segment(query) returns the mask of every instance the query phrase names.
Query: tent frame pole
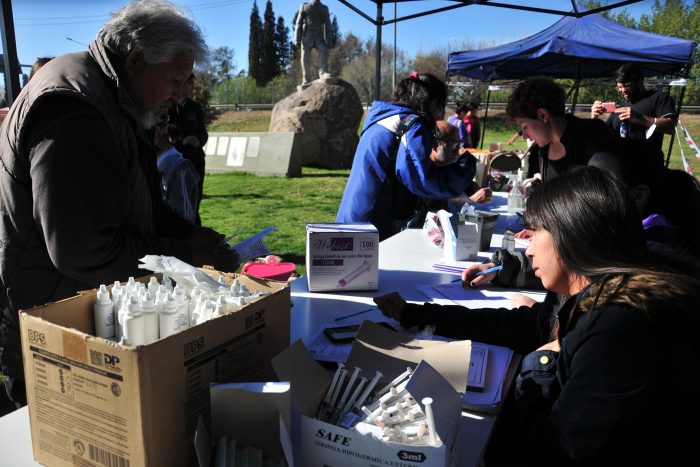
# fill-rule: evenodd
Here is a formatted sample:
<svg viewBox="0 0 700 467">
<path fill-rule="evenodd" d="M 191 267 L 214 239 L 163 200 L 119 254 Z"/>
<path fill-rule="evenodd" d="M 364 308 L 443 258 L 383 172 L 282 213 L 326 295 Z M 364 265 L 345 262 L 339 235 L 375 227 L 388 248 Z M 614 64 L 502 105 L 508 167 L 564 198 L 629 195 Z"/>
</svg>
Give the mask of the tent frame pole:
<svg viewBox="0 0 700 467">
<path fill-rule="evenodd" d="M 485 134 L 488 117 L 488 113 L 490 100 L 491 91 L 490 86 L 487 89 L 487 95 L 485 111 L 483 120 L 482 125 L 481 132 L 480 145 L 479 149 L 483 149 Z"/>
<path fill-rule="evenodd" d="M 680 114 L 683 100 L 686 88 L 687 87 L 682 85 L 676 109 L 676 114 L 680 120 Z M 674 140 L 673 135 L 671 135 L 666 157 L 665 167 L 668 168 L 672 151 Z"/>
</svg>

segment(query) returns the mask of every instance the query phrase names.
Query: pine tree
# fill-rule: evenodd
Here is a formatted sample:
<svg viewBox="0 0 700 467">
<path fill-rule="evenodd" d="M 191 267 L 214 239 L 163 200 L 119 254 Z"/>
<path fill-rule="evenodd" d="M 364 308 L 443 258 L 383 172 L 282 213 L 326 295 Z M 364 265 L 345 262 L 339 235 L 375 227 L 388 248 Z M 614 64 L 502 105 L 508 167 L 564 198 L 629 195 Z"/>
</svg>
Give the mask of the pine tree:
<svg viewBox="0 0 700 467">
<path fill-rule="evenodd" d="M 332 49 L 336 47 L 340 41 L 341 37 L 341 33 L 338 26 L 337 19 L 335 15 L 333 15 L 331 23 L 331 27 L 329 33 L 328 43 L 328 47 Z"/>
<path fill-rule="evenodd" d="M 258 83 L 262 82 L 264 72 L 262 68 L 262 33 L 263 27 L 256 1 L 254 2 L 250 17 L 250 25 L 249 44 L 248 59 L 249 63 L 248 68 L 248 76 L 253 77 Z"/>
<path fill-rule="evenodd" d="M 275 43 L 275 17 L 271 1 L 267 0 L 262 30 L 261 67 L 262 71 L 260 80 L 255 79 L 260 84 L 265 84 L 280 74 Z"/>
<path fill-rule="evenodd" d="M 277 58 L 279 66 L 279 73 L 286 73 L 288 67 L 289 67 L 291 59 L 291 46 L 289 38 L 289 28 L 285 26 L 284 18 L 280 15 L 277 21 L 275 33 L 275 45 Z"/>
</svg>

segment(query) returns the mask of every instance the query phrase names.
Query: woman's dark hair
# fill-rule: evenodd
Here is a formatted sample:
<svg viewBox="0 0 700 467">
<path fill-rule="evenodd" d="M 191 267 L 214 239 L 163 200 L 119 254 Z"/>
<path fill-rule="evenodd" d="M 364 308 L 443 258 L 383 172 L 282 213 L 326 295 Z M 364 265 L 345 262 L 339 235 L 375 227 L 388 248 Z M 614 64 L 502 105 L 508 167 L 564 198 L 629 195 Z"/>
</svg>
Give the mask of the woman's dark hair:
<svg viewBox="0 0 700 467">
<path fill-rule="evenodd" d="M 627 272 L 633 268 L 644 267 L 648 255 L 642 228 L 641 218 L 635 205 L 627 193 L 627 188 L 619 179 L 595 167 L 576 167 L 576 168 L 544 184 L 531 195 L 527 203 L 526 222 L 533 228 L 544 228 L 552 235 L 557 253 L 565 270 L 595 280 L 609 273 Z"/>
<path fill-rule="evenodd" d="M 626 185 L 630 193 L 639 185 L 648 185 L 650 192 L 649 200 L 645 211 L 640 213 L 644 217 L 659 210 L 663 203 L 663 187 L 665 180 L 665 169 L 663 152 L 659 149 L 642 141 L 626 139 L 618 139 L 606 150 L 595 153 L 588 164 L 597 167 L 606 172 L 612 172 Z"/>
<path fill-rule="evenodd" d="M 429 102 L 434 101 L 440 108 L 444 108 L 447 100 L 447 88 L 444 82 L 433 75 L 428 73 L 423 73 L 413 72 L 409 77 L 402 79 L 396 86 L 392 94 L 392 102 L 404 104 L 415 111 L 425 115 L 430 116 Z"/>
<path fill-rule="evenodd" d="M 519 83 L 509 98 L 506 107 L 506 115 L 511 119 L 519 118 L 538 119 L 538 109 L 543 108 L 547 109 L 552 116 L 563 116 L 565 113 L 565 104 L 566 96 L 564 88 L 559 85 L 549 78 L 543 77 L 536 77 L 534 78 L 529 78 Z"/>
<path fill-rule="evenodd" d="M 631 83 L 638 82 L 643 80 L 643 73 L 641 68 L 635 65 L 631 64 L 624 64 L 617 69 L 614 74 L 614 79 L 616 83 L 621 83 L 626 84 Z"/>
<path fill-rule="evenodd" d="M 459 114 L 468 112 L 471 109 L 468 104 L 465 104 L 464 103 L 457 105 L 455 108 L 455 112 Z"/>
<path fill-rule="evenodd" d="M 649 186 L 650 195 L 645 211 L 641 213 L 643 218 L 655 213 L 663 215 L 665 219 L 678 228 L 676 238 L 681 248 L 696 257 L 700 258 L 700 245 L 697 241 L 700 236 L 700 184 L 696 178 L 684 171 L 667 169 L 664 165 L 663 152 L 644 142 L 621 139 L 607 151 L 594 154 L 589 164 L 613 173 L 631 190 L 642 184 Z"/>
</svg>

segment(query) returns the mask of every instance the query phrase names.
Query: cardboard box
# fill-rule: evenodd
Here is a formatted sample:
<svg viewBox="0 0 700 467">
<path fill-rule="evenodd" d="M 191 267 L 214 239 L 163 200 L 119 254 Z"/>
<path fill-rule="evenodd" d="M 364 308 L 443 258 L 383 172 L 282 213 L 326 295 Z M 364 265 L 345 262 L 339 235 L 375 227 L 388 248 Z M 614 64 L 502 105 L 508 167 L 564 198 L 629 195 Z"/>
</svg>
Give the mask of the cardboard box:
<svg viewBox="0 0 700 467">
<path fill-rule="evenodd" d="M 351 224 L 331 224 L 307 224 L 307 237 L 306 260 L 308 287 L 310 292 L 341 290 L 345 291 L 358 290 L 378 290 L 378 251 L 379 237 L 376 229 L 371 223 Z"/>
<path fill-rule="evenodd" d="M 345 368 L 361 367 L 360 375 L 371 378 L 377 369 L 385 375 L 383 386 L 410 366 L 416 369 L 406 389 L 419 402 L 424 397 L 432 397 L 436 428 L 442 442 L 441 446 L 420 446 L 381 441 L 369 435 L 362 435 L 353 429 L 347 429 L 314 418 L 333 377 L 311 357 L 300 340 L 272 360 L 279 379 L 291 381 L 293 406 L 298 416 L 292 422 L 292 436 L 294 444 L 296 465 L 307 467 L 339 466 L 350 467 L 373 465 L 399 465 L 403 467 L 446 467 L 456 464 L 458 446 L 456 442 L 461 414 L 462 394 L 465 390 L 471 345 L 470 341 L 437 342 L 407 339 L 400 334 L 367 321 L 362 325 Z"/>
<path fill-rule="evenodd" d="M 209 419 L 210 382 L 265 381 L 275 378 L 269 360 L 288 346 L 290 331 L 290 290 L 287 283 L 277 283 L 241 277 L 240 281 L 253 291 L 266 291 L 272 293 L 232 314 L 223 316 L 145 346 L 127 347 L 93 336 L 94 322 L 92 307 L 95 300 L 95 291 L 19 313 L 34 457 L 41 464 L 56 466 L 90 465 L 137 466 L 181 466 L 194 464 L 193 437 L 200 414 Z"/>
<path fill-rule="evenodd" d="M 225 454 L 221 452 L 222 439 L 227 441 L 225 452 L 227 458 L 235 457 L 234 453 L 228 450 L 234 443 L 237 449 L 248 449 L 252 446 L 261 450 L 266 460 L 263 465 L 284 465 L 294 467 L 290 430 L 291 399 L 289 382 L 270 382 L 266 383 L 237 383 L 217 384 L 210 386 L 211 402 L 211 436 L 202 419 L 200 419 L 195 437 L 195 444 L 199 467 L 210 467 L 214 459 Z"/>
<path fill-rule="evenodd" d="M 493 233 L 499 214 L 480 211 L 476 211 L 472 214 L 461 214 L 454 216 L 444 210 L 440 210 L 437 215 L 444 230 L 444 256 L 449 261 L 477 261 L 479 251 L 489 251 Z"/>
</svg>

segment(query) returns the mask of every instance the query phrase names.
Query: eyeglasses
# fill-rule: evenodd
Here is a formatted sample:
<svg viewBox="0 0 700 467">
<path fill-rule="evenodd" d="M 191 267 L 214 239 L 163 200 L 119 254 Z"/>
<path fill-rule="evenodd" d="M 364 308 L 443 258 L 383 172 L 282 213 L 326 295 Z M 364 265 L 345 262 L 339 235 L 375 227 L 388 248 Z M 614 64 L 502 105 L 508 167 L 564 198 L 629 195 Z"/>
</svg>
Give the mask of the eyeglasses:
<svg viewBox="0 0 700 467">
<path fill-rule="evenodd" d="M 463 141 L 461 140 L 454 140 L 443 138 L 438 137 L 437 140 L 449 146 L 451 150 L 456 150 L 461 149 L 464 145 Z"/>
<path fill-rule="evenodd" d="M 627 90 L 631 88 L 633 84 L 634 83 L 629 82 L 625 83 L 619 82 L 617 82 L 617 86 L 618 90 Z"/>
</svg>

